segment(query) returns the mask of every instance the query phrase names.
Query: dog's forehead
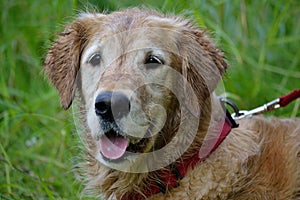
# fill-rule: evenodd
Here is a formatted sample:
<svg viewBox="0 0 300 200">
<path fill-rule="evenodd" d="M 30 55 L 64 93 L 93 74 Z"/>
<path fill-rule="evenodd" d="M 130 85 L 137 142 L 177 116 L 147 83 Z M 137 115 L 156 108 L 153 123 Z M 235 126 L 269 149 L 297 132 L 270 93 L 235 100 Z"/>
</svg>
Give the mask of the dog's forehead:
<svg viewBox="0 0 300 200">
<path fill-rule="evenodd" d="M 99 39 L 103 42 L 109 42 L 120 43 L 121 47 L 128 47 L 132 44 L 135 46 L 142 45 L 138 43 L 143 40 L 143 44 L 160 46 L 158 45 L 164 46 L 168 43 L 174 43 L 175 38 L 180 34 L 180 23 L 174 19 L 157 15 L 149 15 L 143 12 L 135 13 L 122 13 L 115 13 L 104 16 L 102 20 L 99 20 L 99 31 L 94 33 L 95 37 Z"/>
<path fill-rule="evenodd" d="M 142 27 L 130 28 L 131 29 L 114 28 L 104 29 L 97 37 L 104 43 L 114 43 L 114 45 L 120 45 L 120 48 L 126 48 L 130 49 L 138 47 L 141 48 L 152 47 L 150 46 L 157 47 L 163 47 L 171 43 L 175 43 L 175 37 L 178 33 L 169 28 L 160 27 L 158 26 L 154 27 L 146 26 L 140 26 Z"/>
</svg>

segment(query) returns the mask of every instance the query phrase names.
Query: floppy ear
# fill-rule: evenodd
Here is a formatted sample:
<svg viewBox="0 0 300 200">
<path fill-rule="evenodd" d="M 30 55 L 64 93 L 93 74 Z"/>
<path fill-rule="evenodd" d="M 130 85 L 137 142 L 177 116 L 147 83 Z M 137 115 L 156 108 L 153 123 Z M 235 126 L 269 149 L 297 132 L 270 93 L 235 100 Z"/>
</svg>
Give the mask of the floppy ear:
<svg viewBox="0 0 300 200">
<path fill-rule="evenodd" d="M 212 40 L 208 37 L 204 31 L 199 30 L 188 24 L 183 34 L 181 47 L 182 49 L 182 58 L 183 56 L 182 66 L 183 74 L 191 84 L 196 92 L 198 97 L 207 98 L 207 94 L 208 96 L 214 90 L 221 79 L 227 68 L 227 65 L 223 56 L 223 52 L 216 48 Z M 202 90 L 206 87 L 206 92 Z"/>
<path fill-rule="evenodd" d="M 44 70 L 49 79 L 59 92 L 61 103 L 64 109 L 68 109 L 72 102 L 75 93 L 76 85 L 76 80 L 80 65 L 81 54 L 89 38 L 89 34 L 94 26 L 91 24 L 97 22 L 96 20 L 103 15 L 84 14 L 73 22 L 67 25 L 64 31 L 60 33 L 58 39 L 54 41 L 49 51 L 46 55 L 44 66 Z"/>
</svg>

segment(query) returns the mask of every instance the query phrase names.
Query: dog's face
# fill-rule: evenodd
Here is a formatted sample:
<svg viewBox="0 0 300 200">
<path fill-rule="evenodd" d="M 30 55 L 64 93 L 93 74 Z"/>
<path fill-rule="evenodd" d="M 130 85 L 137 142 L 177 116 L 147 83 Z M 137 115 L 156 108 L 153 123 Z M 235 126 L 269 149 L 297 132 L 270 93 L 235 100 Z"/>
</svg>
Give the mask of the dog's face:
<svg viewBox="0 0 300 200">
<path fill-rule="evenodd" d="M 120 164 L 125 159 L 130 159 L 138 153 L 145 153 L 154 150 L 155 141 L 164 135 L 158 134 L 163 128 L 167 119 L 167 115 L 176 114 L 166 107 L 175 109 L 179 106 L 172 92 L 174 86 L 178 86 L 176 76 L 178 73 L 175 69 L 179 67 L 177 63 L 172 63 L 172 57 L 175 52 L 168 51 L 177 47 L 170 40 L 174 37 L 163 28 L 139 28 L 133 30 L 118 32 L 120 30 L 115 30 L 105 29 L 105 33 L 95 36 L 87 46 L 82 55 L 80 72 L 82 83 L 81 88 L 87 112 L 87 122 L 93 136 L 98 141 L 99 159 L 108 163 L 117 162 Z M 162 36 L 166 38 L 163 43 L 157 39 Z M 172 65 L 174 68 L 168 67 Z"/>
<path fill-rule="evenodd" d="M 156 40 L 160 35 L 164 35 L 167 41 L 170 36 L 165 30 L 157 28 L 147 30 L 147 27 L 135 30 L 127 31 L 119 33 L 114 30 L 106 30 L 107 35 L 95 37 L 86 48 L 82 55 L 81 65 L 82 91 L 86 104 L 88 124 L 94 137 L 100 139 L 100 143 L 105 135 L 113 138 L 120 142 L 120 149 L 116 148 L 111 151 L 107 150 L 113 145 L 103 143 L 101 151 L 108 159 L 112 160 L 117 159 L 123 155 L 124 147 L 133 144 L 137 144 L 132 149 L 137 149 L 143 152 L 148 151 L 151 146 L 143 140 L 155 140 L 158 131 L 161 130 L 165 123 L 167 115 L 164 108 L 168 108 L 173 96 L 171 92 L 172 87 L 176 85 L 174 74 L 177 74 L 170 68 L 172 53 L 167 51 L 163 45 Z"/>
<path fill-rule="evenodd" d="M 108 15 L 96 14 L 85 14 L 69 25 L 52 47 L 47 56 L 45 64 L 45 69 L 50 79 L 59 91 L 63 108 L 68 108 L 72 101 L 76 87 L 81 95 L 87 125 L 94 142 L 95 149 L 94 156 L 105 165 L 124 170 L 128 164 L 137 163 L 138 157 L 164 148 L 167 144 L 171 144 L 171 150 L 177 148 L 185 138 L 193 138 L 187 134 L 176 138 L 176 132 L 194 127 L 196 135 L 201 112 L 201 108 L 225 70 L 226 65 L 221 54 L 204 34 L 186 21 L 176 18 L 167 18 L 155 13 L 137 10 L 130 10 Z M 192 140 L 186 139 L 190 145 Z M 179 128 L 184 124 L 185 128 Z"/>
</svg>

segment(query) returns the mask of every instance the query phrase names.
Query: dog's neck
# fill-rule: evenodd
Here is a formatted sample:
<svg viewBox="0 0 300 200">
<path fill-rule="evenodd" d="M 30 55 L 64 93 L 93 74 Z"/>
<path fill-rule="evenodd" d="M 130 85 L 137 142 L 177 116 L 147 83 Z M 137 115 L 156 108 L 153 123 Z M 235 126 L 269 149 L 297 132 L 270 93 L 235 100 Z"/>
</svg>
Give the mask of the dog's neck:
<svg viewBox="0 0 300 200">
<path fill-rule="evenodd" d="M 120 200 L 129 200 L 133 199 L 138 200 L 142 200 L 150 197 L 156 194 L 161 193 L 166 193 L 167 191 L 180 185 L 179 181 L 184 178 L 189 169 L 193 169 L 197 164 L 207 158 L 211 153 L 217 149 L 222 142 L 230 132 L 232 128 L 236 128 L 238 126 L 235 122 L 231 117 L 227 111 L 225 122 L 221 124 L 222 127 L 221 132 L 215 142 L 210 144 L 211 145 L 209 153 L 202 154 L 198 150 L 191 156 L 185 159 L 175 162 L 171 164 L 166 168 L 162 170 L 160 170 L 156 177 L 147 189 L 144 190 L 143 194 L 133 191 L 134 192 L 129 192 L 120 197 Z"/>
</svg>

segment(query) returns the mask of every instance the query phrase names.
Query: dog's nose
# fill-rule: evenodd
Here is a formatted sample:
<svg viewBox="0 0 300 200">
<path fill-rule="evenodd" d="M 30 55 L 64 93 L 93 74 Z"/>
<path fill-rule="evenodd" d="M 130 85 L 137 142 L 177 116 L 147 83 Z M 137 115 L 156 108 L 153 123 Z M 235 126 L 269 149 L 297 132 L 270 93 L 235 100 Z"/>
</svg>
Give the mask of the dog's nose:
<svg viewBox="0 0 300 200">
<path fill-rule="evenodd" d="M 120 119 L 128 114 L 130 110 L 130 101 L 127 97 L 127 96 L 123 94 L 118 92 L 113 92 L 107 91 L 101 93 L 96 97 L 95 106 L 95 112 L 97 116 L 101 116 L 102 118 L 103 119 L 111 122 L 117 119 Z"/>
</svg>

